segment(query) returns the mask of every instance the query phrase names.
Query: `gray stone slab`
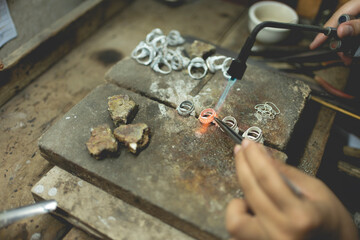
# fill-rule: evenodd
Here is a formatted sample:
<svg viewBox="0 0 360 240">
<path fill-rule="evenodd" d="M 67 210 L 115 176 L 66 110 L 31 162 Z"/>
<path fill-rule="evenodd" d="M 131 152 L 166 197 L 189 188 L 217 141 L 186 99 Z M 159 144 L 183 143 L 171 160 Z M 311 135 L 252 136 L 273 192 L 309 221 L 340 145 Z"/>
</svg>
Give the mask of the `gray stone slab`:
<svg viewBox="0 0 360 240">
<path fill-rule="evenodd" d="M 232 88 L 228 96 L 218 114 L 223 117 L 230 115 L 234 116 L 238 120 L 240 132 L 243 132 L 251 126 L 257 126 L 261 128 L 264 134 L 265 144 L 281 150 L 285 149 L 289 141 L 304 108 L 310 92 L 310 88 L 302 82 L 286 75 L 273 71 L 262 69 L 256 66 L 249 65 L 244 77 L 242 80 L 238 80 Z M 227 84 L 227 80 L 222 75 L 221 71 L 210 77 L 210 78 L 197 95 L 193 96 L 189 93 L 198 85 L 200 81 L 190 78 L 186 71 L 172 71 L 171 74 L 163 75 L 155 72 L 148 66 L 139 65 L 135 60 L 129 58 L 121 61 L 112 67 L 105 76 L 106 80 L 124 88 L 138 92 L 153 99 L 156 99 L 165 103 L 170 106 L 177 107 L 183 100 L 191 100 L 194 104 L 197 115 L 204 109 L 209 107 L 213 109 L 216 105 Z M 257 104 L 268 102 L 273 102 L 280 109 L 281 113 L 274 120 L 258 118 L 254 115 L 256 111 L 254 108 Z"/>
<path fill-rule="evenodd" d="M 45 200 L 49 200 L 53 199 L 57 201 L 58 208 L 56 214 L 70 222 L 74 225 L 101 238 L 120 240 L 135 240 L 139 239 L 148 240 L 154 239 L 161 240 L 175 239 L 188 240 L 194 239 L 148 214 L 107 193 L 99 188 L 57 167 L 53 167 L 32 189 L 32 193 L 35 199 Z"/>
<path fill-rule="evenodd" d="M 100 86 L 94 90 L 67 113 L 39 139 L 39 145 L 42 155 L 52 163 L 90 182 L 104 190 L 145 211 L 197 238 L 206 239 L 220 238 L 224 239 L 228 237 L 224 224 L 225 207 L 231 198 L 241 195 L 235 174 L 232 152 L 234 143 L 214 125 L 204 129 L 195 117 L 183 118 L 174 109 L 134 93 L 109 84 Z M 85 144 L 90 135 L 90 127 L 105 123 L 112 124 L 110 117 L 107 111 L 107 98 L 116 94 L 128 94 L 139 106 L 139 111 L 132 123 L 144 122 L 151 128 L 151 138 L 149 146 L 136 156 L 121 147 L 119 156 L 99 161 L 91 157 L 86 148 Z M 287 155 L 275 150 L 271 152 L 278 158 L 284 160 Z"/>
</svg>

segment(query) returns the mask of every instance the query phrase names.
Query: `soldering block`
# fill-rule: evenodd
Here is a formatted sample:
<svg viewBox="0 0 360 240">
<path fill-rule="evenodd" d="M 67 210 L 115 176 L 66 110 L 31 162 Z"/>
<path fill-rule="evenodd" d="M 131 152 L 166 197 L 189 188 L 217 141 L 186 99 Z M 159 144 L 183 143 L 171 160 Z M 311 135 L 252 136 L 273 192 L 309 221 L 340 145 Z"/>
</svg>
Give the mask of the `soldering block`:
<svg viewBox="0 0 360 240">
<path fill-rule="evenodd" d="M 138 110 L 138 105 L 127 95 L 115 95 L 108 98 L 108 110 L 113 121 L 116 126 L 118 126 L 121 124 L 126 124 L 130 122 L 135 116 Z"/>
</svg>

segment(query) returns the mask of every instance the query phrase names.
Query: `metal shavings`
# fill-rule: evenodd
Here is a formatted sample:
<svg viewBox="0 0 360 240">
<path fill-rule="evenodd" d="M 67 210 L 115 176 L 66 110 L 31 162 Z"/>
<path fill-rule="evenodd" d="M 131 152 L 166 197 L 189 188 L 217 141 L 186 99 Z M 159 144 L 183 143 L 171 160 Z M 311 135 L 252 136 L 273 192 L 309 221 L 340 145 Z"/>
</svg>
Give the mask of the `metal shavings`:
<svg viewBox="0 0 360 240">
<path fill-rule="evenodd" d="M 239 129 L 237 124 L 237 120 L 234 117 L 230 116 L 226 116 L 222 121 L 233 130 L 237 133 L 239 133 Z M 223 131 L 221 128 L 220 129 Z"/>
<path fill-rule="evenodd" d="M 191 114 L 193 112 L 194 108 L 194 104 L 190 101 L 186 100 L 187 101 L 183 101 L 177 108 L 177 112 L 178 110 L 179 115 L 183 116 L 187 116 Z"/>
<path fill-rule="evenodd" d="M 273 119 L 277 116 L 276 115 L 280 114 L 280 110 L 279 109 L 274 103 L 270 102 L 266 102 L 263 104 L 258 104 L 254 107 L 256 110 L 257 111 L 256 114 L 260 115 L 265 118 L 272 119 Z"/>
<path fill-rule="evenodd" d="M 259 143 L 263 143 L 264 141 L 262 133 L 262 131 L 259 127 L 253 126 L 249 128 L 243 133 L 242 137 Z"/>
</svg>

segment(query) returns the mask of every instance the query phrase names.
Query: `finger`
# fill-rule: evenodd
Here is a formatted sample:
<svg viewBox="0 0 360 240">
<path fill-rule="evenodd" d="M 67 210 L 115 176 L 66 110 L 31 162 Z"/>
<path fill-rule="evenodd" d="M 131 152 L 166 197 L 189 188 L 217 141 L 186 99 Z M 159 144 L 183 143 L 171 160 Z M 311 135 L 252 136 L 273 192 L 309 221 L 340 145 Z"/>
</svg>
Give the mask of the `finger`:
<svg viewBox="0 0 360 240">
<path fill-rule="evenodd" d="M 360 11 L 360 1 L 350 1 L 345 4 L 335 12 L 329 20 L 325 23 L 324 27 L 337 27 L 339 18 L 342 14 L 357 15 Z M 315 49 L 324 43 L 328 37 L 321 33 L 317 35 L 313 41 L 309 46 L 311 50 Z"/>
<path fill-rule="evenodd" d="M 231 236 L 237 239 L 263 239 L 263 231 L 260 224 L 256 220 L 256 218 L 248 213 L 248 207 L 246 203 L 243 199 L 233 199 L 228 205 L 226 211 L 226 227 Z"/>
<path fill-rule="evenodd" d="M 360 19 L 355 19 L 357 20 L 353 20 L 340 24 L 337 30 L 337 35 L 338 33 L 339 38 L 342 38 L 350 36 L 355 36 L 360 35 Z"/>
<path fill-rule="evenodd" d="M 275 204 L 270 199 L 259 185 L 255 177 L 247 163 L 245 159 L 244 150 L 246 141 L 244 141 L 241 148 L 235 156 L 235 161 L 237 174 L 239 182 L 248 203 L 249 207 L 254 214 L 263 216 L 269 220 L 273 218 L 279 217 L 279 210 Z"/>
<path fill-rule="evenodd" d="M 299 199 L 289 187 L 286 183 L 281 175 L 274 165 L 272 160 L 263 146 L 254 142 L 249 142 L 248 146 L 244 150 L 245 158 L 259 185 L 266 194 L 278 207 L 280 209 L 292 208 Z"/>
<path fill-rule="evenodd" d="M 347 56 L 342 52 L 338 52 L 338 56 L 341 58 L 344 63 L 345 66 L 349 66 L 352 62 L 352 58 L 348 56 Z"/>
<path fill-rule="evenodd" d="M 310 42 L 309 48 L 312 50 L 317 48 L 323 44 L 328 38 L 327 36 L 322 33 L 319 33 L 311 43 Z M 324 27 L 336 27 L 338 24 L 338 18 L 341 14 L 340 13 L 338 17 L 335 13 L 325 24 Z"/>
</svg>

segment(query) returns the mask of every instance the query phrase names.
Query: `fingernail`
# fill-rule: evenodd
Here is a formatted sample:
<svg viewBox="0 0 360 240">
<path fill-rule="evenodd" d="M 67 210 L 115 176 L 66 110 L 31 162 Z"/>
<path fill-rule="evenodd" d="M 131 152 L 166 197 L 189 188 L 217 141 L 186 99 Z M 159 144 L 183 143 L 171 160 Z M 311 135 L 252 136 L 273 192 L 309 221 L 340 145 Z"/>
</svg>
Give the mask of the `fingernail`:
<svg viewBox="0 0 360 240">
<path fill-rule="evenodd" d="M 345 25 L 343 28 L 343 35 L 346 36 L 352 36 L 354 31 L 353 27 L 349 25 Z"/>
<path fill-rule="evenodd" d="M 245 138 L 242 142 L 241 146 L 244 148 L 245 148 L 249 145 L 250 141 L 251 140 L 246 139 Z"/>
<path fill-rule="evenodd" d="M 234 155 L 235 155 L 240 151 L 241 147 L 241 146 L 237 144 L 236 146 L 235 144 L 234 151 Z"/>
</svg>

